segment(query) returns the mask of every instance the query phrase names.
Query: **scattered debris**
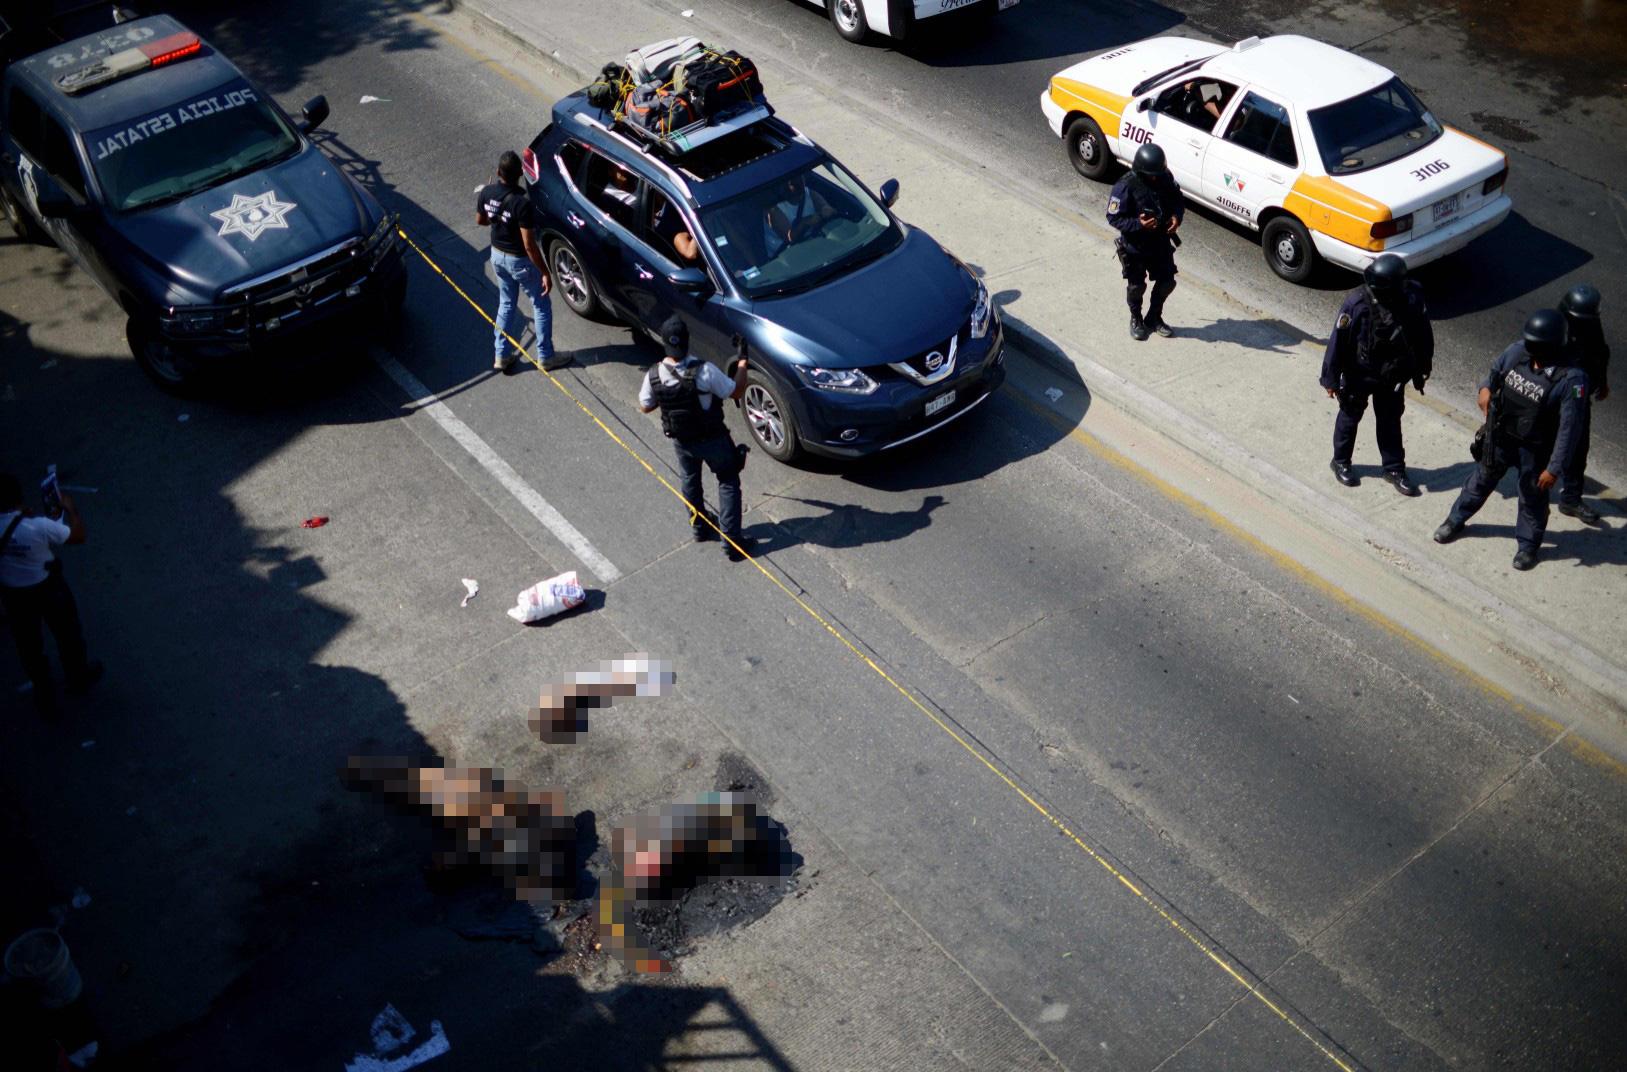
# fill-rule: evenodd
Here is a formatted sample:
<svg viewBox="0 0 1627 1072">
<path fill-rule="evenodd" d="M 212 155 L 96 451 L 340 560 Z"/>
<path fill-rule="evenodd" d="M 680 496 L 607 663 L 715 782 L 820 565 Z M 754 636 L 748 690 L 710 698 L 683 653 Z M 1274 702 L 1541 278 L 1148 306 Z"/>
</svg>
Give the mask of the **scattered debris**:
<svg viewBox="0 0 1627 1072">
<path fill-rule="evenodd" d="M 364 105 L 372 103 L 390 103 L 391 99 L 382 98 L 369 94 L 363 94 L 359 100 L 359 104 Z"/>
<path fill-rule="evenodd" d="M 59 361 L 55 358 L 50 358 L 39 366 L 40 370 L 47 370 L 56 367 Z"/>
<path fill-rule="evenodd" d="M 315 515 L 304 520 L 300 523 L 300 527 L 308 529 L 313 529 L 323 527 L 329 523 L 329 517 L 324 515 Z"/>
<path fill-rule="evenodd" d="M 92 1041 L 70 1055 L 66 1058 L 70 1064 L 77 1068 L 87 1068 L 99 1053 L 99 1042 Z"/>
<path fill-rule="evenodd" d="M 585 601 L 586 595 L 578 581 L 576 571 L 572 570 L 540 582 L 518 594 L 516 605 L 506 612 L 510 617 L 523 624 L 529 624 L 558 614 L 579 605 Z"/>
<path fill-rule="evenodd" d="M 61 490 L 65 490 L 75 494 L 95 494 L 99 492 L 99 488 L 80 485 L 66 484 L 61 484 Z"/>
<path fill-rule="evenodd" d="M 471 598 L 478 594 L 480 587 L 476 580 L 468 578 L 463 578 L 462 583 L 467 591 L 460 604 L 460 607 L 467 607 Z"/>
<path fill-rule="evenodd" d="M 694 13 L 692 9 L 686 9 L 681 12 L 681 17 L 688 18 L 692 18 Z"/>
<path fill-rule="evenodd" d="M 1284 693 L 1286 694 L 1288 699 L 1289 699 L 1297 705 L 1301 703 L 1298 699 L 1291 694 Z"/>
<path fill-rule="evenodd" d="M 125 816 L 133 816 L 137 814 L 138 810 L 137 806 L 131 804 L 125 811 Z"/>
<path fill-rule="evenodd" d="M 34 686 L 32 681 L 25 681 L 16 687 L 17 694 L 21 695 L 25 695 L 29 693 L 33 690 Z"/>
<path fill-rule="evenodd" d="M 565 811 L 563 792 L 551 790 L 531 791 L 505 781 L 500 770 L 481 768 L 441 768 L 434 759 L 420 766 L 403 757 L 350 757 L 341 778 L 350 788 L 375 792 L 405 811 L 433 818 L 447 847 L 437 851 L 433 863 L 443 871 L 472 866 L 496 874 L 516 896 L 528 901 L 564 900 L 573 895 L 576 875 L 576 830 L 574 817 Z"/>
<path fill-rule="evenodd" d="M 373 1054 L 358 1054 L 345 1065 L 345 1072 L 404 1072 L 448 1052 L 450 1045 L 440 1021 L 431 1021 L 429 1036 L 413 1050 L 395 1057 L 390 1056 L 407 1044 L 416 1034 L 416 1030 L 392 1005 L 388 1005 L 373 1021 L 370 1033 L 374 1048 Z"/>
<path fill-rule="evenodd" d="M 75 889 L 70 901 L 73 908 L 77 910 L 81 910 L 87 907 L 91 903 L 92 899 L 90 895 L 81 887 Z"/>
<path fill-rule="evenodd" d="M 17 401 L 17 397 L 13 384 L 7 383 L 0 394 L 0 401 L 11 402 Z"/>
<path fill-rule="evenodd" d="M 1063 397 L 1063 393 L 1059 388 L 1052 387 L 1046 389 L 1045 394 L 1048 399 L 1053 402 L 1059 401 Z"/>
<path fill-rule="evenodd" d="M 177 423 L 187 423 L 190 419 L 190 413 L 182 413 L 177 415 Z"/>
<path fill-rule="evenodd" d="M 667 664 L 644 653 L 632 653 L 620 659 L 601 662 L 597 670 L 574 673 L 563 683 L 545 688 L 528 720 L 531 729 L 546 743 L 573 743 L 578 735 L 588 730 L 586 710 L 607 707 L 615 697 L 636 696 L 664 696 L 677 679 Z"/>
<path fill-rule="evenodd" d="M 81 748 L 87 750 L 93 748 L 96 743 L 96 739 L 87 739 L 81 742 Z"/>
</svg>

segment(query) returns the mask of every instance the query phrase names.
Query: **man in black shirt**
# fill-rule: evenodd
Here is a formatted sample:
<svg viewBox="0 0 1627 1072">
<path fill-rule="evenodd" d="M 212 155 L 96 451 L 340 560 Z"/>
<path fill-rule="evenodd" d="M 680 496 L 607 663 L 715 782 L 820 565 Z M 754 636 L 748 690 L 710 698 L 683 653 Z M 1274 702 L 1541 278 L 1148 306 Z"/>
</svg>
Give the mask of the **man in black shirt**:
<svg viewBox="0 0 1627 1072">
<path fill-rule="evenodd" d="M 500 295 L 494 330 L 495 368 L 507 372 L 514 366 L 514 356 L 509 352 L 507 330 L 519 293 L 523 291 L 532 304 L 539 360 L 548 371 L 570 364 L 570 355 L 555 355 L 551 333 L 550 278 L 544 257 L 535 240 L 536 219 L 527 192 L 520 185 L 521 163 L 514 151 L 505 151 L 499 159 L 496 181 L 481 188 L 477 194 L 477 224 L 490 227 L 491 259 Z"/>
</svg>

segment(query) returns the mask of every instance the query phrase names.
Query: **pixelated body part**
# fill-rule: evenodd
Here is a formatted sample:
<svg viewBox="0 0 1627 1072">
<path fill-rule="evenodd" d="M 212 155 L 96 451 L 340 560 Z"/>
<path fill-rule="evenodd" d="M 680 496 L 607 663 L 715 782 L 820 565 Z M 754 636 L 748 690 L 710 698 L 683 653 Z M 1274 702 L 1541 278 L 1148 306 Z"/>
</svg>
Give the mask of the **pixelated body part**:
<svg viewBox="0 0 1627 1072">
<path fill-rule="evenodd" d="M 572 743 L 588 729 L 587 710 L 594 708 L 607 707 L 615 697 L 667 695 L 676 680 L 676 675 L 669 665 L 644 653 L 632 653 L 620 659 L 601 662 L 596 670 L 572 674 L 563 683 L 549 686 L 542 692 L 539 705 L 527 720 L 533 731 L 546 743 Z"/>
<path fill-rule="evenodd" d="M 635 972 L 665 972 L 671 968 L 636 932 L 630 908 L 672 902 L 704 881 L 729 878 L 771 881 L 790 876 L 794 861 L 782 826 L 760 812 L 747 793 L 706 793 L 692 802 L 674 803 L 657 812 L 637 816 L 613 831 L 611 875 L 601 889 L 598 917 L 601 942 Z"/>
<path fill-rule="evenodd" d="M 481 768 L 442 768 L 433 761 L 416 762 L 403 757 L 350 757 L 342 777 L 350 788 L 375 792 L 405 811 L 430 817 L 448 846 L 436 852 L 435 865 L 442 868 L 476 867 L 498 876 L 515 895 L 530 902 L 570 899 L 574 892 L 576 869 L 576 831 L 573 817 L 566 812 L 563 793 L 555 790 L 531 791 L 505 781 L 500 770 Z"/>
</svg>

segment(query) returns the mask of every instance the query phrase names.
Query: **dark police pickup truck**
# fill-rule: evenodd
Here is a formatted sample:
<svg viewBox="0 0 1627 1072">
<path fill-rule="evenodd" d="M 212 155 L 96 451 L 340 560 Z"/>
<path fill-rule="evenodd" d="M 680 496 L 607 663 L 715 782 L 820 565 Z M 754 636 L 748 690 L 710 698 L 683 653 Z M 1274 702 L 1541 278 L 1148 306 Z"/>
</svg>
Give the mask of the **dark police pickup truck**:
<svg viewBox="0 0 1627 1072">
<path fill-rule="evenodd" d="M 251 354 L 286 351 L 296 337 L 308 349 L 313 330 L 352 326 L 368 314 L 381 323 L 405 297 L 405 265 L 391 216 L 305 137 L 329 114 L 325 99 L 314 97 L 296 123 L 222 55 L 168 16 L 152 16 L 68 41 L 8 65 L 0 82 L 0 204 L 20 236 L 53 240 L 89 273 L 126 312 L 128 342 L 138 363 L 163 389 L 178 392 L 194 389 L 208 372 Z"/>
</svg>

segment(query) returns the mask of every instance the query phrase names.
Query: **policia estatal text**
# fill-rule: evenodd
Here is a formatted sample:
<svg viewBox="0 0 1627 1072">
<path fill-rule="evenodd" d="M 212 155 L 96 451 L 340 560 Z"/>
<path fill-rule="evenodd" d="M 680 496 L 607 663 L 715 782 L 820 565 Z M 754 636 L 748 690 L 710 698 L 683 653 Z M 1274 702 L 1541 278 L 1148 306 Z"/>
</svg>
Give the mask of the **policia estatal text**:
<svg viewBox="0 0 1627 1072">
<path fill-rule="evenodd" d="M 1467 521 L 1479 510 L 1510 467 L 1518 470 L 1517 552 L 1511 564 L 1519 571 L 1534 567 L 1549 515 L 1549 493 L 1569 464 L 1580 437 L 1583 405 L 1589 390 L 1585 372 L 1563 363 L 1571 359 L 1565 318 L 1556 310 L 1544 309 L 1530 315 L 1521 341 L 1510 346 L 1493 364 L 1479 391 L 1479 406 L 1487 418 L 1482 437 L 1477 437 L 1478 462 L 1445 520 L 1433 535 L 1437 543 L 1448 543 L 1461 533 Z"/>
<path fill-rule="evenodd" d="M 743 397 L 746 385 L 747 366 L 743 341 L 738 340 L 732 380 L 715 366 L 688 353 L 689 334 L 685 323 L 674 315 L 662 325 L 663 358 L 643 378 L 638 405 L 645 414 L 660 408 L 663 432 L 673 443 L 681 479 L 681 493 L 690 505 L 693 537 L 697 543 L 717 538 L 716 530 L 700 512 L 703 502 L 702 465 L 710 467 L 719 484 L 719 529 L 727 539 L 726 552 L 731 561 L 739 561 L 751 547 L 742 533 L 741 474 L 747 449 L 735 445 L 724 421 L 723 401 Z"/>
<path fill-rule="evenodd" d="M 1164 153 L 1158 146 L 1149 144 L 1136 151 L 1131 171 L 1118 181 L 1109 195 L 1106 220 L 1119 232 L 1115 247 L 1127 285 L 1127 301 L 1131 311 L 1130 334 L 1139 342 L 1147 339 L 1151 330 L 1166 338 L 1175 334 L 1163 319 L 1164 302 L 1175 288 L 1176 269 L 1173 250 L 1181 244 L 1176 232 L 1184 218 L 1184 200 L 1180 187 L 1166 167 Z M 1154 285 L 1143 316 L 1142 301 L 1149 277 Z"/>
<path fill-rule="evenodd" d="M 1402 427 L 1406 383 L 1410 380 L 1421 394 L 1432 369 L 1434 339 L 1420 283 L 1407 277 L 1404 260 L 1393 254 L 1383 254 L 1365 269 L 1363 286 L 1350 292 L 1340 309 L 1324 355 L 1320 384 L 1340 405 L 1334 428 L 1331 468 L 1338 482 L 1350 488 L 1360 484 L 1351 467 L 1357 429 L 1370 399 L 1373 407 L 1376 435 L 1385 477 L 1402 495 L 1417 496 L 1419 491 L 1406 472 Z"/>
</svg>

